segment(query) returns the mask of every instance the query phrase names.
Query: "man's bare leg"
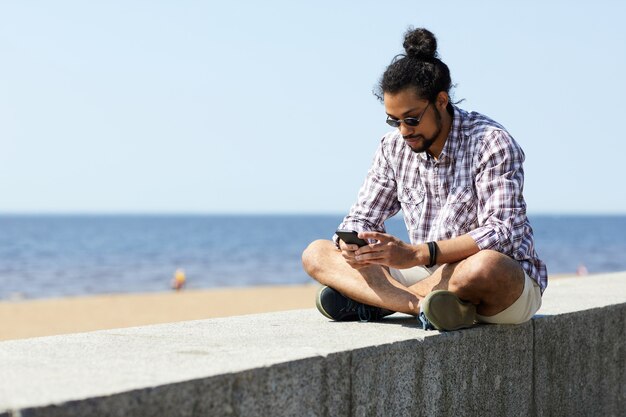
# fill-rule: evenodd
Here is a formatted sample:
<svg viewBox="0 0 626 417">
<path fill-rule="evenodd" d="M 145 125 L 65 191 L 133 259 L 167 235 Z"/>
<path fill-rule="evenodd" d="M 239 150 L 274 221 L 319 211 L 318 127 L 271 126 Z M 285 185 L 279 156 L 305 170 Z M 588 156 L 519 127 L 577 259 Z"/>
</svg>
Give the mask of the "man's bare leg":
<svg viewBox="0 0 626 417">
<path fill-rule="evenodd" d="M 432 291 L 442 289 L 451 291 L 462 300 L 468 301 L 476 305 L 478 314 L 486 316 L 492 316 L 504 310 L 513 304 L 519 297 L 523 291 L 525 279 L 524 272 L 519 263 L 507 256 L 495 251 L 483 250 L 459 262 L 444 265 L 439 268 L 429 277 L 413 285 L 409 289 L 422 298 Z"/>
<path fill-rule="evenodd" d="M 373 266 L 357 270 L 348 265 L 345 260 L 332 242 L 320 240 L 312 243 L 303 254 L 303 264 L 306 272 L 319 282 L 335 289 L 351 299 L 366 304 L 415 315 L 419 314 L 419 303 L 428 293 L 438 289 L 445 289 L 453 292 L 461 299 L 476 304 L 478 314 L 489 316 L 497 314 L 513 304 L 522 293 L 524 285 L 524 273 L 519 263 L 500 253 L 487 250 L 479 252 L 462 261 L 441 266 L 429 277 L 408 288 L 393 279 L 386 268 L 379 266 Z"/>
<path fill-rule="evenodd" d="M 330 287 L 338 291 L 347 297 L 361 303 L 378 307 L 393 311 L 415 315 L 419 314 L 419 297 L 414 293 L 391 277 L 388 270 L 382 266 L 374 265 L 357 270 L 351 267 L 345 260 L 332 241 L 320 240 L 314 242 L 304 251 L 302 259 L 305 271 L 312 277 L 322 284 Z"/>
</svg>

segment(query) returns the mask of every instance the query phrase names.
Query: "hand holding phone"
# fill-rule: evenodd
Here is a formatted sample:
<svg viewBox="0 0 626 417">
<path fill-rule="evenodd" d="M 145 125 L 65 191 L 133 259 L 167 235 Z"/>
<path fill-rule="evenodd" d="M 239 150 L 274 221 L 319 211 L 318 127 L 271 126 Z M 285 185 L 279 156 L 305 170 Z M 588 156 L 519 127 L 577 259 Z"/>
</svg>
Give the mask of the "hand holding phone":
<svg viewBox="0 0 626 417">
<path fill-rule="evenodd" d="M 336 231 L 336 235 L 343 241 L 347 244 L 354 244 L 360 247 L 368 245 L 368 242 L 358 237 L 358 232 L 350 230 L 340 229 Z"/>
</svg>

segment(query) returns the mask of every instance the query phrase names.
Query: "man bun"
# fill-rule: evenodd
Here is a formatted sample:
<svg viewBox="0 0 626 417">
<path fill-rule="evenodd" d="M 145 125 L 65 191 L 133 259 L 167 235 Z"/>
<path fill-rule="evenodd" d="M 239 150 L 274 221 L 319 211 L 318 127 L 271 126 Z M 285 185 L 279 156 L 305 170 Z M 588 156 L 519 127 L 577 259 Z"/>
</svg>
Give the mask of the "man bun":
<svg viewBox="0 0 626 417">
<path fill-rule="evenodd" d="M 407 57 L 427 61 L 437 58 L 437 42 L 433 33 L 426 29 L 422 28 L 415 29 L 409 28 L 405 35 L 403 44 Z"/>
<path fill-rule="evenodd" d="M 395 94 L 408 88 L 412 88 L 419 98 L 428 100 L 429 102 L 434 103 L 440 92 L 446 92 L 449 96 L 452 86 L 450 72 L 446 64 L 441 61 L 437 52 L 437 41 L 433 33 L 426 29 L 409 27 L 404 36 L 403 46 L 405 50 L 405 54 L 396 55 L 381 77 L 378 85 L 373 92 L 380 101 L 384 102 L 385 93 Z M 448 112 L 453 111 L 452 106 L 449 102 Z"/>
</svg>

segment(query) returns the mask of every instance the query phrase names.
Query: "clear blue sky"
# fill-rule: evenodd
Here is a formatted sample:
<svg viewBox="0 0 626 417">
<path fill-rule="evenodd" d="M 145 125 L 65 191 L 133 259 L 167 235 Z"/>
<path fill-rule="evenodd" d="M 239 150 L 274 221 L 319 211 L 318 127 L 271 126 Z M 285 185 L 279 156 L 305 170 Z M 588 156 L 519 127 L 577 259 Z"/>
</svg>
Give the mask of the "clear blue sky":
<svg viewBox="0 0 626 417">
<path fill-rule="evenodd" d="M 625 169 L 626 139 L 623 127 L 626 86 L 626 3 L 620 1 L 430 2 L 330 1 L 301 2 L 285 1 L 4 1 L 0 3 L 0 212 L 143 213 L 342 213 L 348 210 L 365 175 L 381 136 L 388 130 L 383 107 L 370 92 L 394 55 L 401 52 L 402 35 L 409 25 L 427 27 L 438 36 L 440 55 L 451 69 L 456 99 L 465 99 L 461 106 L 490 116 L 505 125 L 527 152 L 525 196 L 531 213 L 626 213 Z"/>
</svg>

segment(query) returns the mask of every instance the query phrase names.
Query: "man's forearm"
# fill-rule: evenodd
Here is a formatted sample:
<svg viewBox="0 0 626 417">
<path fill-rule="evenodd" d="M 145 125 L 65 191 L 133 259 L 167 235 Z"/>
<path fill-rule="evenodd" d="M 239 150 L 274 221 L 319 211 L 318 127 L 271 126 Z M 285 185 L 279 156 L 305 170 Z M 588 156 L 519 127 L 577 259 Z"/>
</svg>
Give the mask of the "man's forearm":
<svg viewBox="0 0 626 417">
<path fill-rule="evenodd" d="M 472 237 L 466 234 L 447 240 L 437 241 L 436 258 L 436 264 L 454 263 L 467 258 L 480 250 L 478 246 Z M 429 263 L 430 255 L 428 245 L 426 243 L 418 245 L 420 256 L 418 256 L 421 264 L 426 265 Z"/>
</svg>

